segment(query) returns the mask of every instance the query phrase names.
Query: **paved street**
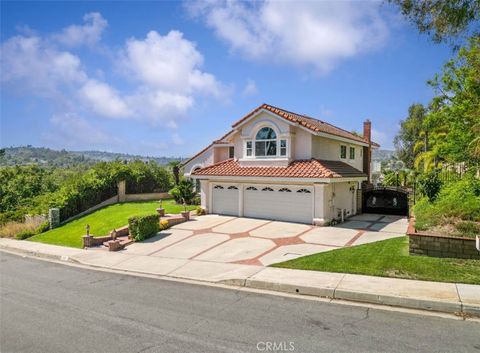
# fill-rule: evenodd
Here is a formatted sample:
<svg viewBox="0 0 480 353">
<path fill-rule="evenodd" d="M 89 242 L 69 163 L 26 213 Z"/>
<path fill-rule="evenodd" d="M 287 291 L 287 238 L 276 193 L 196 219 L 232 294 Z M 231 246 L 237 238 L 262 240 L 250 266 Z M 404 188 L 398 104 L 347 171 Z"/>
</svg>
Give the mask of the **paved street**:
<svg viewBox="0 0 480 353">
<path fill-rule="evenodd" d="M 363 214 L 352 217 L 347 221 L 335 227 L 317 227 L 304 224 L 215 215 L 210 215 L 195 217 L 192 221 L 180 224 L 162 232 L 157 236 L 146 241 L 128 246 L 122 253 L 133 255 L 142 255 L 183 260 L 196 260 L 223 263 L 264 266 L 308 255 L 337 249 L 342 247 L 359 245 L 406 235 L 408 222 L 405 217 L 370 214 Z"/>
<path fill-rule="evenodd" d="M 480 352 L 480 324 L 476 322 L 417 315 L 260 294 L 86 270 L 0 253 L 1 303 L 0 352 L 250 352 L 264 351 L 274 343 L 286 351 L 311 352 Z"/>
</svg>

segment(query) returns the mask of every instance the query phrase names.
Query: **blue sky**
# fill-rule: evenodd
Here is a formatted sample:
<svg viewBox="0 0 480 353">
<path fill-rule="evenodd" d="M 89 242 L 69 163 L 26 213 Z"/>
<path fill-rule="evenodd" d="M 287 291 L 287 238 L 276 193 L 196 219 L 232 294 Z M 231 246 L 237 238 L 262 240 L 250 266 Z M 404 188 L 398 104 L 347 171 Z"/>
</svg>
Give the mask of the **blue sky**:
<svg viewBox="0 0 480 353">
<path fill-rule="evenodd" d="M 189 156 L 226 132 L 231 124 L 263 102 L 325 120 L 346 129 L 361 131 L 363 119 L 372 119 L 374 138 L 385 148 L 391 149 L 399 120 L 406 116 L 409 105 L 415 102 L 427 103 L 434 92 L 425 84 L 452 54 L 450 47 L 434 44 L 403 19 L 395 8 L 380 2 L 259 2 L 250 3 L 214 2 L 44 2 L 5 2 L 1 1 L 1 146 L 31 145 L 76 150 L 101 150 L 160 156 Z"/>
</svg>

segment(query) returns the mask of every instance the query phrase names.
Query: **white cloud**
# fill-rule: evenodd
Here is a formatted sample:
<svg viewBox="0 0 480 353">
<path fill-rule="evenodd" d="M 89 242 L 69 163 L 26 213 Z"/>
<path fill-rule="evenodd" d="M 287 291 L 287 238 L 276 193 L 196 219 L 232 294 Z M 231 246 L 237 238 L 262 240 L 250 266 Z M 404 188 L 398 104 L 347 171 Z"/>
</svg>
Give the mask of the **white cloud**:
<svg viewBox="0 0 480 353">
<path fill-rule="evenodd" d="M 57 41 L 65 46 L 72 47 L 83 45 L 93 45 L 100 41 L 104 29 L 108 26 L 108 22 L 104 19 L 100 13 L 93 12 L 84 15 L 83 19 L 86 24 L 80 25 L 71 25 L 65 28 L 59 33 L 51 36 Z"/>
<path fill-rule="evenodd" d="M 116 118 L 129 117 L 132 113 L 127 105 L 115 90 L 107 84 L 93 79 L 89 79 L 80 90 L 80 94 L 82 98 L 95 113 L 108 117 Z"/>
<path fill-rule="evenodd" d="M 50 122 L 53 128 L 51 132 L 42 134 L 43 140 L 53 146 L 75 148 L 81 149 L 90 148 L 90 146 L 101 147 L 105 147 L 113 145 L 117 145 L 121 142 L 118 138 L 111 136 L 89 122 L 85 119 L 74 114 L 64 113 L 66 114 L 58 114 L 51 117 Z"/>
<path fill-rule="evenodd" d="M 250 79 L 248 79 L 246 84 L 242 92 L 243 95 L 246 96 L 250 96 L 255 95 L 258 93 L 258 89 L 254 80 Z"/>
<path fill-rule="evenodd" d="M 351 57 L 363 52 L 367 52 L 382 44 L 388 35 L 387 27 L 379 12 L 379 2 L 360 2 L 294 1 L 275 1 L 267 0 L 260 2 L 237 2 L 229 1 L 207 2 L 199 1 L 186 3 L 186 8 L 192 16 L 203 18 L 207 26 L 213 29 L 218 36 L 229 44 L 232 51 L 240 53 L 250 59 L 259 59 L 265 62 L 277 61 L 283 63 L 308 66 L 321 73 L 328 72 L 342 59 Z"/>
<path fill-rule="evenodd" d="M 1 48 L 1 59 L 2 83 L 15 86 L 23 91 L 29 91 L 42 96 L 54 95 L 63 90 L 61 86 L 81 83 L 87 79 L 87 76 L 81 67 L 81 62 L 79 57 L 67 51 L 59 50 L 49 45 L 49 43 L 37 36 L 25 37 L 27 36 L 15 36 L 2 43 Z"/>
</svg>

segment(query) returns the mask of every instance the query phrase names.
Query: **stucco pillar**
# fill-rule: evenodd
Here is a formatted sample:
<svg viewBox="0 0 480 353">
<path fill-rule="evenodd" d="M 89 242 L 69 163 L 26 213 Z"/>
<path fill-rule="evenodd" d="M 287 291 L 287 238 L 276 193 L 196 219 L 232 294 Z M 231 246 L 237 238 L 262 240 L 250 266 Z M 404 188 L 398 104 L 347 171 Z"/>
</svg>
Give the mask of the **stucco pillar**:
<svg viewBox="0 0 480 353">
<path fill-rule="evenodd" d="M 244 205 L 244 184 L 240 184 L 238 187 L 239 195 L 239 204 L 238 209 L 239 213 L 239 217 L 243 217 Z"/>
<path fill-rule="evenodd" d="M 209 184 L 210 184 L 208 180 L 200 180 L 200 187 L 201 207 L 204 209 L 209 213 L 211 211 L 210 208 L 210 198 L 211 196 Z"/>
<path fill-rule="evenodd" d="M 119 202 L 125 202 L 126 200 L 126 184 L 125 180 L 121 180 L 123 181 L 119 181 L 117 185 L 118 199 Z"/>
<path fill-rule="evenodd" d="M 326 225 L 328 222 L 326 204 L 325 200 L 326 200 L 325 190 L 326 184 L 314 184 L 314 215 L 313 224 L 321 226 Z"/>
</svg>

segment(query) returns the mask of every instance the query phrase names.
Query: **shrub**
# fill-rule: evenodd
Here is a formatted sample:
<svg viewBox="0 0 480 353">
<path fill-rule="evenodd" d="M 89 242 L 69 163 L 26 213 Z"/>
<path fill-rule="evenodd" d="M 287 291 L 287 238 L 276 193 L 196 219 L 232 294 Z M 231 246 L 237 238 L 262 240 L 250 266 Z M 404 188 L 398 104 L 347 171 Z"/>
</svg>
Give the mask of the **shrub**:
<svg viewBox="0 0 480 353">
<path fill-rule="evenodd" d="M 169 222 L 166 220 L 161 220 L 160 223 L 160 230 L 164 230 L 169 228 Z"/>
<path fill-rule="evenodd" d="M 35 225 L 33 224 L 28 224 L 21 222 L 9 222 L 0 227 L 0 237 L 6 237 L 13 238 L 20 232 L 28 230 L 34 232 L 35 230 Z"/>
<path fill-rule="evenodd" d="M 204 215 L 206 214 L 206 210 L 203 208 L 199 206 L 196 209 L 196 214 L 199 215 Z"/>
<path fill-rule="evenodd" d="M 142 216 L 133 217 L 129 218 L 128 222 L 129 226 L 129 231 L 132 238 L 136 241 L 142 241 L 155 235 L 160 231 L 160 218 L 158 214 Z"/>
<path fill-rule="evenodd" d="M 33 236 L 35 235 L 35 232 L 32 230 L 23 230 L 21 231 L 15 235 L 15 238 L 19 240 L 23 240 Z"/>
<path fill-rule="evenodd" d="M 192 202 L 196 195 L 194 188 L 194 184 L 192 180 L 190 179 L 182 179 L 177 186 L 176 186 L 169 191 L 169 192 L 178 204 L 179 203 L 183 203 L 184 200 L 187 204 L 192 204 Z"/>
<path fill-rule="evenodd" d="M 442 186 L 442 182 L 439 176 L 439 172 L 435 170 L 421 175 L 418 182 L 420 187 L 420 191 L 426 196 L 428 197 L 429 201 L 433 202 L 436 198 Z"/>
<path fill-rule="evenodd" d="M 470 221 L 461 221 L 456 224 L 455 227 L 459 232 L 463 235 L 471 236 L 480 235 L 480 224 Z"/>
<path fill-rule="evenodd" d="M 48 220 L 43 222 L 36 228 L 36 233 L 39 234 L 48 231 L 50 229 L 50 225 Z"/>
</svg>

